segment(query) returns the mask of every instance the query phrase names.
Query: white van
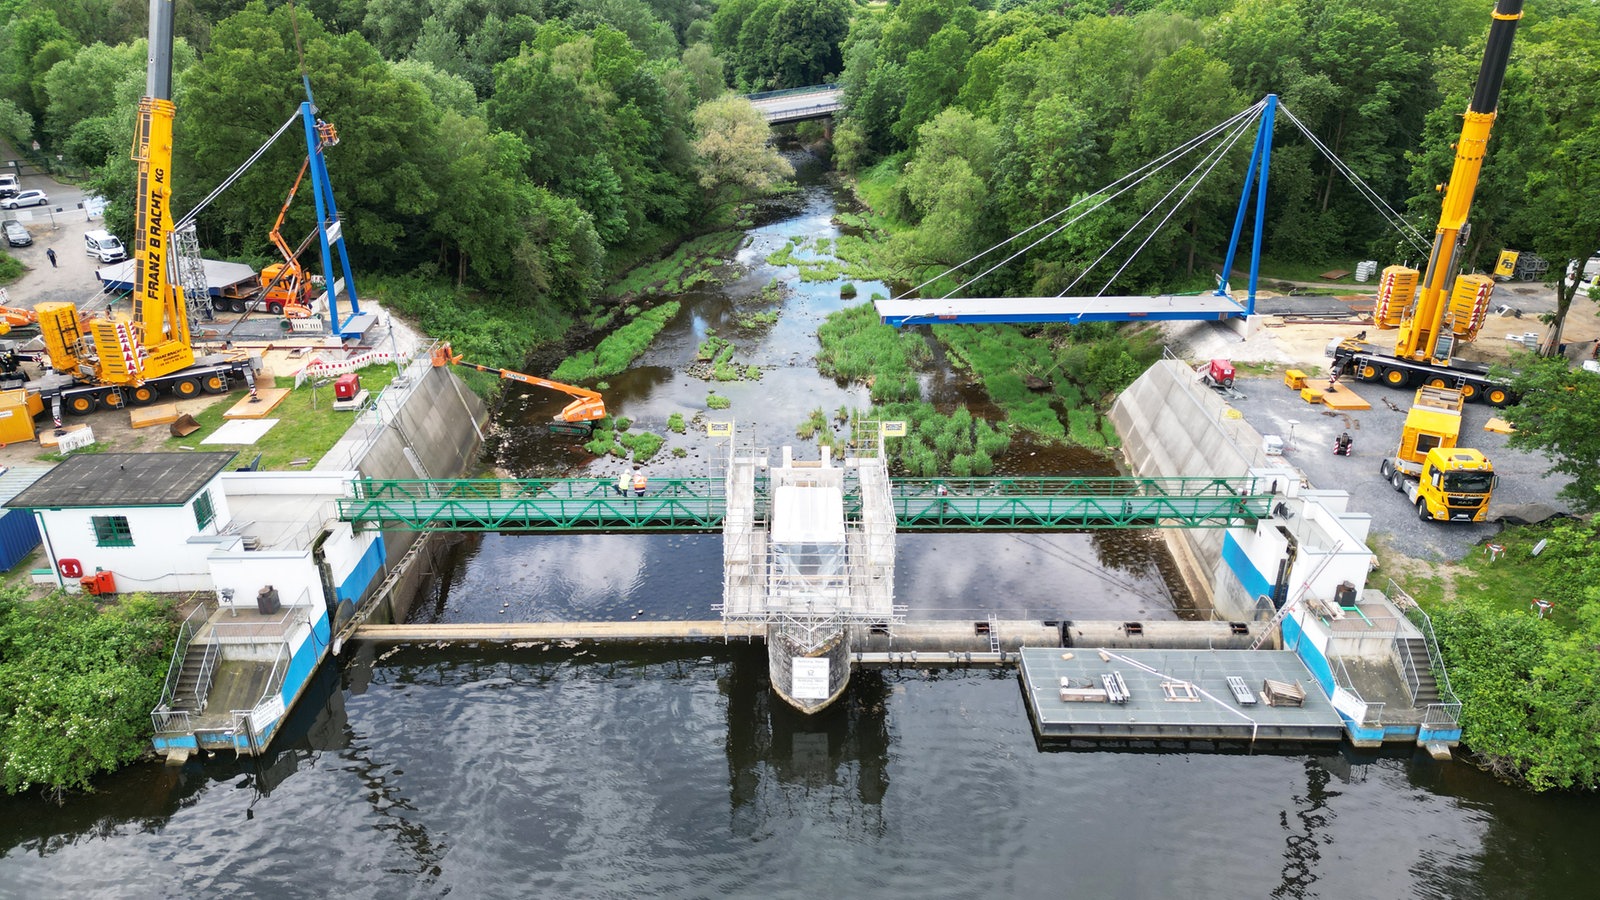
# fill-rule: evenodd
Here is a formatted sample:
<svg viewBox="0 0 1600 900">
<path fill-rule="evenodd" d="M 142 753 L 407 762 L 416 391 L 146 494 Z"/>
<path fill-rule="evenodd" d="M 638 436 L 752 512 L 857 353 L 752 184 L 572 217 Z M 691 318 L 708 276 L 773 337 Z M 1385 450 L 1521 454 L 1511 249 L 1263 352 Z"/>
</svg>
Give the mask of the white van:
<svg viewBox="0 0 1600 900">
<path fill-rule="evenodd" d="M 85 233 L 86 254 L 96 257 L 102 262 L 107 263 L 117 262 L 126 259 L 125 249 L 117 237 L 104 230 L 90 230 Z"/>
</svg>

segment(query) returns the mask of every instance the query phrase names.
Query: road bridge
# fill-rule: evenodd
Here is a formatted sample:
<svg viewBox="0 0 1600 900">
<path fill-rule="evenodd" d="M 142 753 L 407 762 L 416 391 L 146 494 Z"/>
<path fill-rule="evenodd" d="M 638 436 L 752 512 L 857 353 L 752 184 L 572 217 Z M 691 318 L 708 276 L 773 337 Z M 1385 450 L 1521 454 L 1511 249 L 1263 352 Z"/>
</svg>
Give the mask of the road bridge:
<svg viewBox="0 0 1600 900">
<path fill-rule="evenodd" d="M 837 113 L 842 107 L 842 88 L 836 85 L 818 85 L 798 88 L 745 95 L 763 115 L 769 124 L 775 124 L 830 117 Z"/>
<path fill-rule="evenodd" d="M 644 496 L 618 494 L 610 478 L 540 479 L 360 479 L 354 482 L 354 496 L 338 501 L 340 519 L 360 526 L 396 530 L 557 532 L 566 531 L 711 532 L 721 530 L 727 509 L 724 479 L 708 477 L 653 479 Z M 1247 477 L 1113 477 L 1097 478 L 1029 478 L 895 479 L 890 488 L 897 529 L 934 531 L 987 530 L 1069 530 L 1165 527 L 1222 528 L 1251 523 L 1267 515 L 1273 498 L 1268 488 Z M 756 485 L 757 512 L 770 512 L 771 497 L 764 477 Z"/>
</svg>

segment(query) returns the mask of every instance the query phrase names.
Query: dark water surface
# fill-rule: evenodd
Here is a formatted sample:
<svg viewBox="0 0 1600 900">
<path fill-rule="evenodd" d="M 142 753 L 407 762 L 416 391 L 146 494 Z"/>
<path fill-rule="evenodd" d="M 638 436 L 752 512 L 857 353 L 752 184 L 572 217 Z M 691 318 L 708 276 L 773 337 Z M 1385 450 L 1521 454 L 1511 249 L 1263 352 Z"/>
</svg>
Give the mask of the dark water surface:
<svg viewBox="0 0 1600 900">
<path fill-rule="evenodd" d="M 760 647 L 710 645 L 644 653 L 515 650 L 405 651 L 324 669 L 323 695 L 297 715 L 296 733 L 262 763 L 193 763 L 179 771 L 141 765 L 105 782 L 100 794 L 58 808 L 29 799 L 0 802 L 0 895 L 11 897 L 267 896 L 272 897 L 957 897 L 1593 897 L 1594 837 L 1600 814 L 1592 800 L 1526 797 L 1461 766 L 1408 758 L 1355 758 L 1332 750 L 1255 756 L 1173 752 L 1039 751 L 1032 738 L 1014 675 L 971 672 L 857 674 L 841 707 L 804 721 L 772 701 Z"/>
<path fill-rule="evenodd" d="M 268 758 L 132 766 L 58 808 L 32 797 L 0 799 L 0 898 L 107 897 L 908 897 L 1594 897 L 1600 806 L 1593 798 L 1531 797 L 1500 785 L 1464 765 L 1319 750 L 1260 755 L 1092 750 L 1041 751 L 1034 741 L 1014 672 L 858 672 L 841 705 L 810 721 L 773 702 L 760 646 L 715 644 L 629 652 L 538 646 L 442 650 L 351 648 L 352 657 L 327 665 Z M 729 414 L 752 443 L 778 449 L 813 407 L 866 406 L 865 390 L 817 377 L 811 361 L 817 324 L 841 304 L 837 284 L 797 284 L 776 325 L 747 335 L 728 322 L 769 279 L 788 275 L 761 262 L 792 234 L 832 236 L 832 194 L 811 164 L 794 213 L 752 231 L 747 274 L 725 290 L 692 297 L 639 367 L 610 383 L 608 404 L 660 433 L 672 411 L 693 418 L 711 389 L 735 401 Z M 423 622 L 711 618 L 722 588 L 717 535 L 482 535 L 460 539 L 411 617 Z M 900 535 L 895 590 L 914 620 L 998 613 L 1039 618 L 1176 618 L 1187 604 L 1160 543 L 1147 532 Z M 542 426 L 566 398 L 535 390 L 506 403 L 494 462 L 517 475 L 549 469 L 611 475 L 622 462 L 593 459 Z M 741 361 L 764 366 L 761 382 L 707 385 L 683 371 L 709 328 L 735 340 Z M 1111 462 L 1071 451 L 1018 444 L 1002 463 L 1004 474 L 1114 474 Z M 671 437 L 689 456 L 650 464 L 651 475 L 712 473 L 715 461 L 703 438 Z M 926 382 L 934 401 L 982 406 L 981 392 L 946 372 Z"/>
</svg>

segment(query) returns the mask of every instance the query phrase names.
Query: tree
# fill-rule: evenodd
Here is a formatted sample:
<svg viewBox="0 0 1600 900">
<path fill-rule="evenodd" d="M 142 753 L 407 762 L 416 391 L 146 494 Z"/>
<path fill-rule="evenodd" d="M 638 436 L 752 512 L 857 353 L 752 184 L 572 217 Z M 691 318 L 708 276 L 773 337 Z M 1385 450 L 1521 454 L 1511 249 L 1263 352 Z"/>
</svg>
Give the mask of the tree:
<svg viewBox="0 0 1600 900">
<path fill-rule="evenodd" d="M 1538 359 L 1528 356 L 1513 380 L 1513 388 L 1521 398 L 1516 405 L 1506 408 L 1503 415 L 1515 428 L 1507 443 L 1512 447 L 1540 451 L 1552 462 L 1552 470 L 1574 479 L 1559 494 L 1584 511 L 1600 511 L 1600 375 L 1571 367 L 1565 358 Z"/>
<path fill-rule="evenodd" d="M 768 191 L 780 181 L 793 176 L 793 167 L 769 145 L 770 129 L 761 113 L 744 97 L 728 96 L 702 103 L 693 113 L 696 136 L 692 146 L 700 162 L 700 184 L 713 199 L 742 191 L 760 193 Z"/>
<path fill-rule="evenodd" d="M 900 115 L 892 128 L 896 137 L 908 144 L 913 144 L 919 128 L 954 101 L 966 78 L 966 67 L 971 54 L 971 41 L 967 32 L 951 24 L 933 35 L 926 47 L 909 53 L 905 64 L 906 98 Z"/>
</svg>

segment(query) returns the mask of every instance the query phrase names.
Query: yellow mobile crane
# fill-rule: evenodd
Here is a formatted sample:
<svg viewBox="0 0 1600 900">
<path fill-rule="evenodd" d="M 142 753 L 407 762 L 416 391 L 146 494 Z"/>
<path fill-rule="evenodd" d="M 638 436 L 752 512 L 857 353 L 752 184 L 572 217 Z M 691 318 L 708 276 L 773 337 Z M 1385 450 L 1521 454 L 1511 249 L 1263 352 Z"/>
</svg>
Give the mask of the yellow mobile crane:
<svg viewBox="0 0 1600 900">
<path fill-rule="evenodd" d="M 1417 295 L 1418 271 L 1397 265 L 1384 269 L 1373 322 L 1380 330 L 1399 329 L 1392 356 L 1358 339 L 1345 340 L 1331 350 L 1337 368 L 1365 381 L 1382 382 L 1395 387 L 1424 386 L 1459 390 L 1466 400 L 1483 399 L 1498 407 L 1514 401 L 1509 386 L 1489 378 L 1486 367 L 1452 359 L 1458 345 L 1474 340 L 1487 314 L 1494 281 L 1487 275 L 1455 275 L 1469 228 L 1466 221 L 1490 134 L 1517 25 L 1522 16 L 1523 0 L 1497 0 L 1484 55 L 1458 140 L 1450 181 L 1441 187 L 1444 195 L 1432 251 Z"/>
<path fill-rule="evenodd" d="M 140 103 L 131 157 L 137 164 L 135 208 L 133 317 L 131 322 L 108 315 L 80 316 L 76 304 L 56 302 L 35 305 L 49 366 L 54 371 L 29 386 L 50 402 L 59 427 L 61 410 L 82 416 L 102 405 L 151 404 L 163 390 L 181 398 L 227 391 L 230 379 L 241 377 L 253 386 L 252 362 L 243 354 L 216 354 L 197 360 L 190 335 L 187 309 L 182 289 L 173 282 L 169 266 L 172 184 L 172 129 L 175 107 L 170 98 L 173 37 L 173 0 L 151 0 L 147 89 Z"/>
</svg>

